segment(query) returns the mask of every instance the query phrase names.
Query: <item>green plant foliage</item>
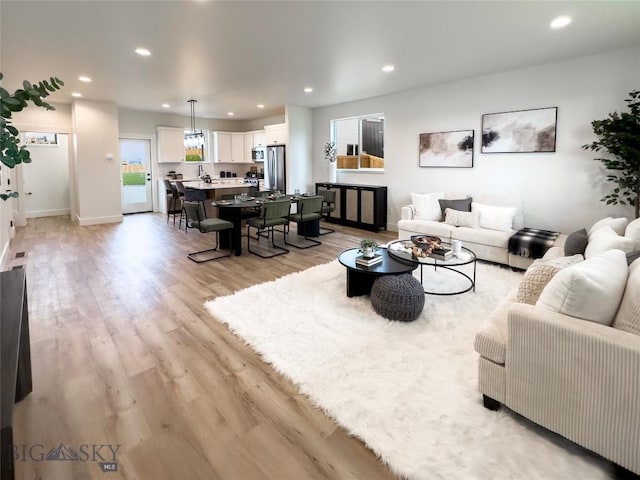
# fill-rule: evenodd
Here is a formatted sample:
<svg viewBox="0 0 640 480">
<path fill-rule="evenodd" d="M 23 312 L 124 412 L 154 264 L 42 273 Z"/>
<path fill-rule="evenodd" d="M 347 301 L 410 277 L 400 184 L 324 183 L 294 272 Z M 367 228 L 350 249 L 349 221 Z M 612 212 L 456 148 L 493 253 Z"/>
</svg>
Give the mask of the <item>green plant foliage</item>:
<svg viewBox="0 0 640 480">
<path fill-rule="evenodd" d="M 629 108 L 630 112 L 613 112 L 606 118 L 602 120 L 594 120 L 591 124 L 597 140 L 581 147 L 592 151 L 609 153 L 610 157 L 606 158 L 597 158 L 610 173 L 606 173 L 606 181 L 616 183 L 611 193 L 605 196 L 600 200 L 608 204 L 630 205 L 635 207 L 635 218 L 640 217 L 640 90 L 633 90 L 625 101 Z"/>
<path fill-rule="evenodd" d="M 0 135 L 0 162 L 9 168 L 13 168 L 18 164 L 31 162 L 30 153 L 24 145 L 20 145 L 19 131 L 11 124 L 11 120 L 13 112 L 20 112 L 32 102 L 35 106 L 49 110 L 56 110 L 53 106 L 43 100 L 52 92 L 59 90 L 65 83 L 56 77 L 50 77 L 50 79 L 33 84 L 26 80 L 22 83 L 23 88 L 17 90 L 12 94 L 0 86 L 0 126 L 2 131 Z M 6 194 L 1 194 L 0 199 L 4 200 L 17 197 L 17 191 Z M 4 77 L 0 71 L 0 81 Z"/>
<path fill-rule="evenodd" d="M 123 185 L 127 186 L 132 185 L 146 185 L 146 174 L 143 172 L 126 172 L 122 174 Z"/>
</svg>

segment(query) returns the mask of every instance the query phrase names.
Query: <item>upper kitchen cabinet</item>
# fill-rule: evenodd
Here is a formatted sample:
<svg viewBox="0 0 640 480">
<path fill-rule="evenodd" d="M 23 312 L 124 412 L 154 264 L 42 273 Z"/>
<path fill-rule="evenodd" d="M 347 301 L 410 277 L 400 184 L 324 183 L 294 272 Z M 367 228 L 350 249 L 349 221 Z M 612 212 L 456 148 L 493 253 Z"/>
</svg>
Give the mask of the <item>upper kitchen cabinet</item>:
<svg viewBox="0 0 640 480">
<path fill-rule="evenodd" d="M 283 124 L 266 125 L 265 128 L 266 141 L 267 145 L 280 144 L 288 144 L 288 128 L 286 123 L 281 123 Z"/>
<path fill-rule="evenodd" d="M 158 154 L 158 163 L 179 163 L 184 161 L 185 157 L 184 132 L 184 128 L 158 127 L 157 130 Z"/>
<path fill-rule="evenodd" d="M 262 147 L 267 145 L 266 139 L 266 135 L 264 130 L 262 130 L 258 131 L 252 132 L 253 141 L 253 147 Z"/>
<path fill-rule="evenodd" d="M 214 162 L 219 163 L 249 163 L 250 161 L 246 160 L 245 149 L 245 133 L 217 132 L 213 132 L 213 154 Z"/>
</svg>

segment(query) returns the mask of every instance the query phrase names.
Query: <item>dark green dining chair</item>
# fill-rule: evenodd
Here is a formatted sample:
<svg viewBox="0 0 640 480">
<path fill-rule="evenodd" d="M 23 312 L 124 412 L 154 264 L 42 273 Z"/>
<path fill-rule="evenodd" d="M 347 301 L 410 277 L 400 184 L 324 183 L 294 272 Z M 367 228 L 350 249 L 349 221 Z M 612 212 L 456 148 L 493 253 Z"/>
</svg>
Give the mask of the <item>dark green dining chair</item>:
<svg viewBox="0 0 640 480">
<path fill-rule="evenodd" d="M 321 190 L 318 192 L 323 198 L 323 203 L 321 211 L 322 216 L 326 219 L 330 218 L 330 214 L 335 211 L 336 195 L 336 190 Z M 333 229 L 321 227 L 319 234 L 323 235 L 336 232 Z"/>
<path fill-rule="evenodd" d="M 262 205 L 259 217 L 247 219 L 247 248 L 249 252 L 262 258 L 270 258 L 288 253 L 290 251 L 282 246 L 276 245 L 275 240 L 275 231 L 283 233 L 285 244 L 288 228 L 291 203 L 291 199 L 287 199 L 276 201 L 265 201 Z M 259 242 L 261 238 L 267 238 L 271 236 L 272 251 L 273 253 L 266 255 L 256 250 L 251 249 L 252 240 Z M 251 237 L 251 228 L 256 229 L 256 237 Z M 279 225 L 283 225 L 283 231 L 275 229 Z"/>
<path fill-rule="evenodd" d="M 202 233 L 208 233 L 215 232 L 216 238 L 216 242 L 214 248 L 199 251 L 188 254 L 188 258 L 196 263 L 203 263 L 231 256 L 231 250 L 225 255 L 206 256 L 202 258 L 203 254 L 217 251 L 219 243 L 219 232 L 226 231 L 229 236 L 229 244 L 231 244 L 231 235 L 233 227 L 233 223 L 229 221 L 217 218 L 206 218 L 204 208 L 201 202 L 194 201 L 184 201 L 183 205 L 186 215 L 187 221 L 192 228 L 197 228 Z"/>
<path fill-rule="evenodd" d="M 321 211 L 324 199 L 323 196 L 302 197 L 298 200 L 297 209 L 297 213 L 291 214 L 289 218 L 292 221 L 298 223 L 298 230 L 302 229 L 305 241 L 305 243 L 290 242 L 290 237 L 285 236 L 285 243 L 300 249 L 305 249 L 321 245 L 322 242 L 313 239 L 308 236 L 309 227 L 307 224 L 311 222 L 318 222 L 322 218 Z"/>
</svg>

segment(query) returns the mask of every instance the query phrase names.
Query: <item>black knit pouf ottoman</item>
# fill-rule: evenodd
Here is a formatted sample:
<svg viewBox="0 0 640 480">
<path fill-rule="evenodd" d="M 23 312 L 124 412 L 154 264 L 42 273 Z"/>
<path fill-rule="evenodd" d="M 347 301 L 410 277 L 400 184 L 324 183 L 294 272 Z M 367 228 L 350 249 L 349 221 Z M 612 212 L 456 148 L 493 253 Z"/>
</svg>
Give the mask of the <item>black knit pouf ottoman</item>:
<svg viewBox="0 0 640 480">
<path fill-rule="evenodd" d="M 407 322 L 415 320 L 419 316 L 423 309 L 425 301 L 425 295 L 421 283 L 410 274 L 402 274 L 400 275 L 388 275 L 379 277 L 374 281 L 371 292 L 370 297 L 374 310 L 379 314 L 388 319 Z"/>
</svg>

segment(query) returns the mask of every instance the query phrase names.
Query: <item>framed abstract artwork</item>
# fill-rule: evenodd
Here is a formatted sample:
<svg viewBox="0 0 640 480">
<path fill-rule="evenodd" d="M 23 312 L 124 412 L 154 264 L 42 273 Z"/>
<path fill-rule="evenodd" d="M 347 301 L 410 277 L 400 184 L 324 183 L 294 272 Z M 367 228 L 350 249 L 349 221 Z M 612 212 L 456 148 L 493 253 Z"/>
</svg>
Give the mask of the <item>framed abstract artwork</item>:
<svg viewBox="0 0 640 480">
<path fill-rule="evenodd" d="M 486 114 L 482 115 L 482 153 L 522 153 L 555 152 L 556 148 L 557 107 L 545 108 Z"/>
<path fill-rule="evenodd" d="M 28 146 L 35 145 L 52 145 L 57 146 L 58 142 L 57 133 L 29 132 L 24 132 L 23 137 L 24 144 Z"/>
<path fill-rule="evenodd" d="M 429 133 L 424 133 L 419 135 L 419 167 L 446 167 L 469 168 L 473 167 L 473 158 L 474 130 L 462 130 L 458 131 L 453 131 Z"/>
</svg>

